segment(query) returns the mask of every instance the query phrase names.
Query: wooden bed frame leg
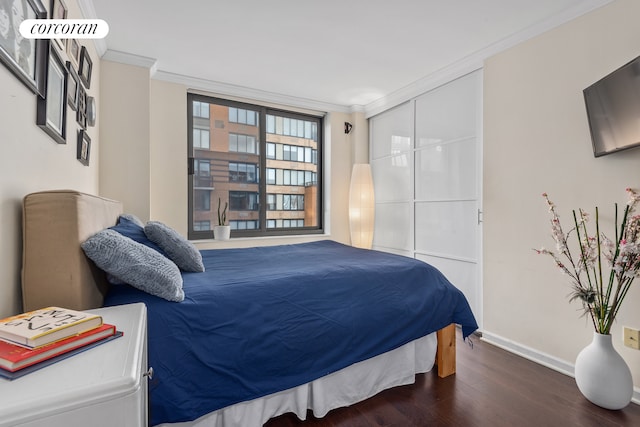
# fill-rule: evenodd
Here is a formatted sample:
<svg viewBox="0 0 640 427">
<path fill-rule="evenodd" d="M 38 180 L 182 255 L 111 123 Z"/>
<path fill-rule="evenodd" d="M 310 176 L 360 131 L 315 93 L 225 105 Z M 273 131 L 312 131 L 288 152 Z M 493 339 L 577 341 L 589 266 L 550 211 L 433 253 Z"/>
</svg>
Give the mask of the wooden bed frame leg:
<svg viewBox="0 0 640 427">
<path fill-rule="evenodd" d="M 452 375 L 456 372 L 456 331 L 454 323 L 438 331 L 437 332 L 437 344 L 436 363 L 438 371 L 438 376 L 442 378 Z"/>
</svg>

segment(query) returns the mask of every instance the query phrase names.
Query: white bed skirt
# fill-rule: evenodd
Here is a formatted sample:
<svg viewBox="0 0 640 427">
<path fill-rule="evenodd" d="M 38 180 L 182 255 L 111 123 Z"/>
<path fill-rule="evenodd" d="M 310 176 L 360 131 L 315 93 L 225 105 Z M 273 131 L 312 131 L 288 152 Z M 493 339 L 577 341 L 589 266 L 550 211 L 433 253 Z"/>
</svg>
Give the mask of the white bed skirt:
<svg viewBox="0 0 640 427">
<path fill-rule="evenodd" d="M 332 409 L 343 407 L 362 401 L 388 388 L 414 383 L 416 374 L 430 371 L 434 364 L 437 345 L 436 333 L 427 336 L 409 343 L 399 348 L 355 364 L 306 384 L 246 402 L 242 402 L 207 414 L 191 422 L 161 424 L 162 427 L 261 427 L 269 419 L 288 412 L 293 412 L 302 420 L 306 419 L 307 410 L 311 409 L 316 417 L 323 417 Z"/>
</svg>

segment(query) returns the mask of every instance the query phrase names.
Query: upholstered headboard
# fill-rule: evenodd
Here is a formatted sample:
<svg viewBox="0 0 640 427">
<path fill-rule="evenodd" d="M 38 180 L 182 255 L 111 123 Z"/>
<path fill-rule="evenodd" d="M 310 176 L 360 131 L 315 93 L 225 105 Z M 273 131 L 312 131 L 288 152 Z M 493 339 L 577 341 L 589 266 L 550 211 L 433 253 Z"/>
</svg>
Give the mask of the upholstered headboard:
<svg viewBox="0 0 640 427">
<path fill-rule="evenodd" d="M 118 217 L 122 212 L 122 206 L 120 202 L 71 190 L 56 190 L 33 193 L 26 196 L 23 201 L 23 254 L 22 277 L 23 310 L 28 311 L 49 306 L 59 306 L 79 310 L 101 307 L 108 286 L 104 273 L 95 266 L 85 255 L 81 248 L 80 244 L 89 237 L 102 229 L 115 225 Z"/>
</svg>

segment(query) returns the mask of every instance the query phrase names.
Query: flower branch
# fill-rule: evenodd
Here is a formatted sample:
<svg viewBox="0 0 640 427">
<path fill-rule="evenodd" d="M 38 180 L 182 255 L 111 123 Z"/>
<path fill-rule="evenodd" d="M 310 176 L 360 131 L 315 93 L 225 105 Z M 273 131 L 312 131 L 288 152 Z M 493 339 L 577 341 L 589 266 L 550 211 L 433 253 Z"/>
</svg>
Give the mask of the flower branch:
<svg viewBox="0 0 640 427">
<path fill-rule="evenodd" d="M 543 248 L 534 250 L 538 253 L 551 256 L 558 268 L 569 277 L 572 287 L 570 301 L 578 300 L 582 303 L 584 314 L 589 315 L 596 331 L 602 334 L 609 334 L 622 303 L 628 292 L 634 279 L 640 275 L 640 215 L 634 215 L 635 209 L 640 200 L 640 196 L 635 189 L 627 188 L 629 199 L 624 211 L 622 222 L 618 228 L 618 207 L 615 203 L 615 241 L 610 240 L 600 229 L 598 207 L 595 208 L 595 233 L 590 235 L 588 227 L 589 214 L 583 210 L 573 211 L 574 228 L 565 233 L 563 229 L 555 205 L 544 192 L 543 196 L 549 208 L 551 228 L 551 236 L 555 242 L 557 253 Z M 571 233 L 575 233 L 580 255 L 576 262 L 571 252 L 569 242 Z"/>
</svg>

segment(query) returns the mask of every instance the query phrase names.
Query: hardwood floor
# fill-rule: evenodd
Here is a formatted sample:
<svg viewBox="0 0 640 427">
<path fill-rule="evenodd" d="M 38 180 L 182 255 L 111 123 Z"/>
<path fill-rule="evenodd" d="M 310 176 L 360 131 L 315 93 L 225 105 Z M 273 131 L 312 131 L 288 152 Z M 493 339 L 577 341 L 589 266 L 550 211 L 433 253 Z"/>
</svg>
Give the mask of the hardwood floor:
<svg viewBox="0 0 640 427">
<path fill-rule="evenodd" d="M 264 427 L 363 427 L 382 426 L 391 427 L 454 426 L 458 427 L 511 426 L 515 427 L 540 426 L 557 427 L 578 426 L 640 426 L 640 406 L 633 403 L 621 411 L 610 411 L 593 405 L 582 396 L 576 386 L 574 379 L 481 341 L 478 337 L 473 337 L 473 348 L 463 341 L 458 333 L 457 374 L 444 379 L 438 378 L 434 371 L 418 376 L 415 384 L 397 387 L 383 392 L 365 401 L 350 407 L 336 409 L 321 419 L 315 419 L 310 412 L 306 421 L 300 421 L 294 414 L 286 414 L 268 421 Z"/>
</svg>

